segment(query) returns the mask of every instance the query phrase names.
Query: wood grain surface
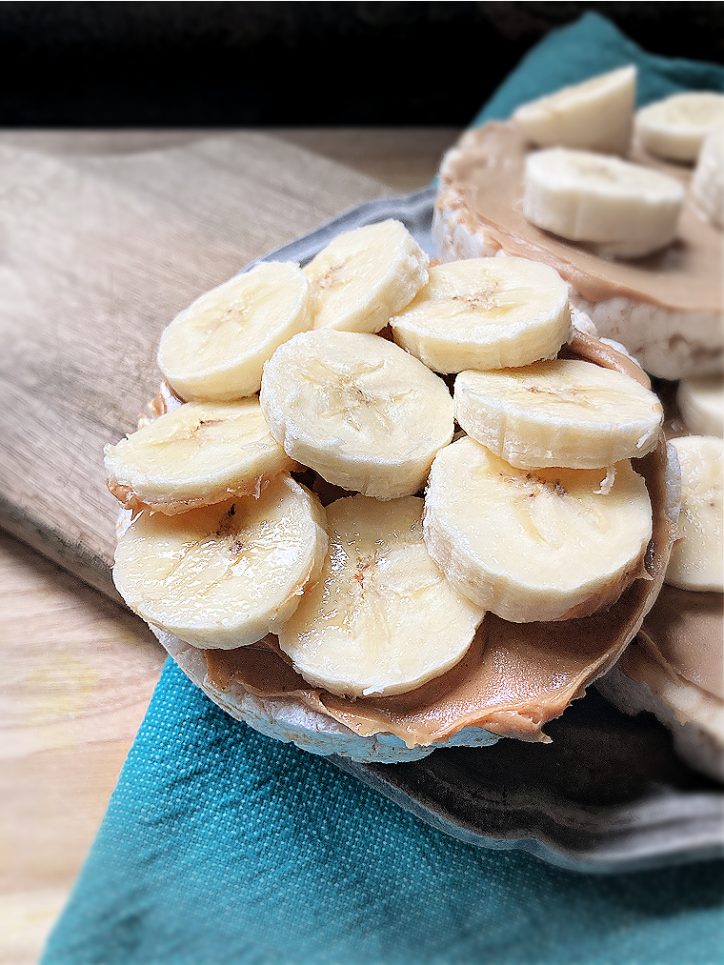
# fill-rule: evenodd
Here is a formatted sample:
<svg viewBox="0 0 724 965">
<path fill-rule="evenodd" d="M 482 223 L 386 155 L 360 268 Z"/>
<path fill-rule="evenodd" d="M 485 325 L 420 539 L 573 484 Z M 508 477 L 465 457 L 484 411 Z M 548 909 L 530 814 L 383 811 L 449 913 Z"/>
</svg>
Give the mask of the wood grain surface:
<svg viewBox="0 0 724 965">
<path fill-rule="evenodd" d="M 0 962 L 14 965 L 35 960 L 47 931 L 61 909 L 80 864 L 91 843 L 129 746 L 141 721 L 164 658 L 147 629 L 130 614 L 10 537 L 0 535 L 0 609 L 2 624 L 3 681 L 0 687 Z"/>
<path fill-rule="evenodd" d="M 56 156 L 0 146 L 0 228 L 5 239 L 0 275 L 3 297 L 0 307 L 0 401 L 5 415 L 0 430 L 0 524 L 106 593 L 113 593 L 108 570 L 112 556 L 114 503 L 103 487 L 102 448 L 132 428 L 145 401 L 153 395 L 159 378 L 154 361 L 160 329 L 197 295 L 231 276 L 252 258 L 308 230 L 344 208 L 388 190 L 380 183 L 291 145 L 261 135 L 241 134 L 194 141 L 185 145 L 118 156 Z"/>
<path fill-rule="evenodd" d="M 0 271 L 5 292 L 0 317 L 6 355 L 0 358 L 0 400 L 9 412 L 0 425 L 0 524 L 106 589 L 114 504 L 103 488 L 99 447 L 133 424 L 139 403 L 153 386 L 153 342 L 167 316 L 205 286 L 218 282 L 249 260 L 366 197 L 417 188 L 429 180 L 454 132 L 438 131 L 277 131 L 273 137 L 250 133 L 208 138 L 208 132 L 0 132 Z M 34 962 L 88 849 L 157 678 L 163 655 L 144 627 L 122 609 L 7 536 L 0 536 L 0 646 L 4 663 L 0 709 L 0 963 Z M 339 157 L 358 173 L 330 163 Z M 318 150 L 327 160 L 295 147 Z"/>
<path fill-rule="evenodd" d="M 454 127 L 412 128 L 270 128 L 263 133 L 277 140 L 288 142 L 364 175 L 379 180 L 396 193 L 403 193 L 420 188 L 433 177 L 442 154 L 456 141 L 460 131 Z M 120 132 L 65 130 L 19 130 L 0 132 L 0 143 L 56 155 L 119 155 L 186 145 L 199 140 L 222 136 L 227 132 L 221 129 L 152 131 L 146 130 L 128 130 Z"/>
</svg>

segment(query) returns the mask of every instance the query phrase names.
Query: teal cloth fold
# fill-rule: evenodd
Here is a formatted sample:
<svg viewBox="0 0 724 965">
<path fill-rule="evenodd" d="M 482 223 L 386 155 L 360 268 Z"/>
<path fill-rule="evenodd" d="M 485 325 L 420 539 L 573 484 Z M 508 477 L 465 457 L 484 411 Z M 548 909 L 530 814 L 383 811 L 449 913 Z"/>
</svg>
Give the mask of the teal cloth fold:
<svg viewBox="0 0 724 965">
<path fill-rule="evenodd" d="M 619 31 L 615 25 L 600 15 L 590 12 L 572 25 L 553 31 L 529 52 L 493 95 L 472 122 L 473 127 L 489 120 L 507 118 L 518 105 L 552 92 L 565 85 L 579 82 L 599 73 L 629 64 L 638 65 L 637 101 L 639 105 L 676 93 L 694 89 L 724 91 L 724 67 L 709 63 L 662 57 L 647 53 Z"/>
<path fill-rule="evenodd" d="M 721 962 L 724 945 L 724 864 L 714 863 L 657 872 L 598 877 L 561 871 L 523 853 L 478 850 L 443 836 L 321 759 L 261 736 L 218 710 L 169 660 L 166 665 L 87 862 L 43 955 L 44 965 L 249 962 L 359 963 L 366 962 L 616 963 Z M 526 99 L 624 63 L 638 63 L 643 100 L 691 87 L 724 89 L 724 68 L 647 56 L 600 16 L 588 14 L 575 24 L 553 32 L 526 57 L 475 121 L 504 116 Z"/>
</svg>

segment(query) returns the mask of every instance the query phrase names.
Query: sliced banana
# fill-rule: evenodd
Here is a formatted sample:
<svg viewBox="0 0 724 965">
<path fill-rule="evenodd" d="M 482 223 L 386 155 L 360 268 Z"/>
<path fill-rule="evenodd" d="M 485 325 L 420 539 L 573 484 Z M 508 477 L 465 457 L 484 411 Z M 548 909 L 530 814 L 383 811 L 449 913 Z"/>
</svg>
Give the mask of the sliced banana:
<svg viewBox="0 0 724 965">
<path fill-rule="evenodd" d="M 338 236 L 303 268 L 310 285 L 315 328 L 328 328 L 347 331 L 376 333 L 385 327 L 390 317 L 403 309 L 415 296 L 428 279 L 428 257 L 400 221 L 390 219 L 344 233 Z"/>
<path fill-rule="evenodd" d="M 455 587 L 480 606 L 511 622 L 557 621 L 585 616 L 612 604 L 631 581 L 643 574 L 643 560 L 652 532 L 651 505 L 645 482 L 626 461 L 618 463 L 612 484 L 603 485 L 603 471 L 548 469 L 529 471 L 514 468 L 471 439 L 465 437 L 440 452 L 433 463 L 427 490 L 424 523 L 425 540 L 431 556 Z"/>
<path fill-rule="evenodd" d="M 527 220 L 538 227 L 573 241 L 596 245 L 602 255 L 623 258 L 633 258 L 646 255 L 670 244 L 676 236 L 678 218 L 684 198 L 684 190 L 679 181 L 661 172 L 612 157 L 561 148 L 554 148 L 530 153 L 525 160 L 523 211 Z"/>
<path fill-rule="evenodd" d="M 311 304 L 307 279 L 299 266 L 292 263 L 271 262 L 260 264 L 201 296 L 171 322 L 162 334 L 158 354 L 158 365 L 173 389 L 186 400 L 227 401 L 253 395 L 259 390 L 263 365 L 279 345 L 294 335 L 311 327 Z"/>
<path fill-rule="evenodd" d="M 680 382 L 677 390 L 676 401 L 683 420 L 690 432 L 699 435 L 724 436 L 724 378 L 720 376 L 711 376 L 684 380 Z"/>
<path fill-rule="evenodd" d="M 284 470 L 298 468 L 270 434 L 257 398 L 250 398 L 230 403 L 187 403 L 164 414 L 118 443 L 105 449 L 105 460 L 109 489 L 126 507 L 134 509 L 146 507 L 168 514 L 184 512 L 191 508 L 213 504 L 232 497 L 258 493 L 264 481 Z"/>
<path fill-rule="evenodd" d="M 627 375 L 579 359 L 558 359 L 521 368 L 484 372 L 462 372 L 456 379 L 454 391 L 455 418 L 464 430 L 477 441 L 514 466 L 523 468 L 564 467 L 574 469 L 590 469 L 610 466 L 622 460 L 643 456 L 656 446 L 663 417 L 662 406 L 655 394 Z"/>
<path fill-rule="evenodd" d="M 386 500 L 415 493 L 423 487 L 435 453 L 450 442 L 454 427 L 452 399 L 443 381 L 413 357 L 394 344 L 375 335 L 322 330 L 300 334 L 280 348 L 264 368 L 260 402 L 271 432 L 290 457 L 315 470 L 327 481 L 343 488 Z"/>
<path fill-rule="evenodd" d="M 698 208 L 710 222 L 719 228 L 724 229 L 724 121 L 721 122 L 723 126 L 707 135 L 701 148 L 691 187 L 693 197 Z"/>
<path fill-rule="evenodd" d="M 423 499 L 412 496 L 384 503 L 359 495 L 338 500 L 327 507 L 330 547 L 319 582 L 304 597 L 295 614 L 279 631 L 279 645 L 307 681 L 336 694 L 355 696 L 388 695 L 410 691 L 449 669 L 464 656 L 482 619 L 484 611 L 454 590 L 429 556 L 422 534 Z"/>
<path fill-rule="evenodd" d="M 405 310 L 390 321 L 395 341 L 435 371 L 449 373 L 470 369 L 486 369 L 525 365 L 538 359 L 554 357 L 570 335 L 571 319 L 567 285 L 553 269 L 543 264 L 515 257 L 471 259 L 433 266 L 430 270 L 430 280 Z"/>
<path fill-rule="evenodd" d="M 679 540 L 674 544 L 665 579 L 668 584 L 682 589 L 698 591 L 724 591 L 724 561 L 722 483 L 722 439 L 706 436 L 688 436 L 670 440 L 678 456 L 681 473 L 681 510 L 679 518 Z"/>
<path fill-rule="evenodd" d="M 660 100 L 642 108 L 636 113 L 634 127 L 636 136 L 646 150 L 658 157 L 681 162 L 695 162 L 706 135 L 716 128 L 724 126 L 724 94 L 712 92 L 685 92 Z"/>
<path fill-rule="evenodd" d="M 259 498 L 247 497 L 171 517 L 142 512 L 118 542 L 113 573 L 115 585 L 130 608 L 148 622 L 199 648 L 230 649 L 252 644 L 270 632 L 276 632 L 297 608 L 304 588 L 320 574 L 327 548 L 324 510 L 316 497 L 284 473 L 267 484 Z"/>
<path fill-rule="evenodd" d="M 582 83 L 566 87 L 552 94 L 522 105 L 513 113 L 513 119 L 522 129 L 529 140 L 540 147 L 557 146 L 586 149 L 624 155 L 628 150 L 633 124 L 637 71 L 634 66 L 630 65 L 594 77 Z"/>
</svg>

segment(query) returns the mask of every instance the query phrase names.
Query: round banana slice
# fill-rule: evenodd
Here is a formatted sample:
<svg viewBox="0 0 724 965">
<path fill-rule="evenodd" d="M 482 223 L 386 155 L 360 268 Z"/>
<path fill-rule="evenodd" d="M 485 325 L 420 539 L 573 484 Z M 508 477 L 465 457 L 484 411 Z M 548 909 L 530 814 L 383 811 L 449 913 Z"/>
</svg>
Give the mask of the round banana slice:
<svg viewBox="0 0 724 965">
<path fill-rule="evenodd" d="M 598 75 L 582 83 L 566 87 L 552 94 L 522 105 L 513 113 L 513 119 L 522 129 L 529 140 L 540 147 L 557 146 L 588 149 L 617 154 L 627 154 L 632 131 L 637 71 L 633 65 Z"/>
<path fill-rule="evenodd" d="M 286 474 L 279 475 L 265 487 L 259 498 L 247 497 L 171 517 L 143 512 L 136 519 L 117 544 L 113 577 L 117 589 L 129 607 L 149 623 L 199 648 L 232 649 L 256 642 L 270 632 L 276 632 L 297 608 L 304 588 L 320 574 L 327 548 L 324 511 L 316 497 Z"/>
<path fill-rule="evenodd" d="M 430 269 L 430 280 L 404 312 L 392 319 L 390 324 L 396 342 L 435 371 L 449 373 L 470 369 L 486 369 L 525 365 L 537 360 L 554 357 L 570 334 L 571 316 L 568 300 L 568 287 L 553 269 L 544 264 L 515 257 L 470 259 L 435 266 Z"/>
<path fill-rule="evenodd" d="M 472 440 L 465 437 L 438 453 L 431 471 L 426 498 L 424 532 L 429 553 L 454 586 L 480 606 L 513 623 L 565 620 L 585 616 L 614 603 L 631 581 L 644 573 L 643 560 L 652 532 L 652 510 L 645 482 L 626 461 L 617 464 L 614 479 L 602 487 L 602 471 L 554 469 L 527 471 L 514 468 Z"/>
<path fill-rule="evenodd" d="M 173 389 L 185 400 L 228 401 L 255 394 L 259 390 L 263 365 L 279 345 L 294 335 L 311 327 L 310 301 L 307 280 L 299 266 L 292 263 L 270 262 L 261 264 L 202 295 L 172 321 L 162 334 L 158 354 L 158 365 Z"/>
<path fill-rule="evenodd" d="M 187 403 L 162 415 L 118 443 L 105 449 L 105 463 L 110 491 L 128 508 L 135 509 L 147 507 L 170 515 L 222 501 L 232 496 L 258 494 L 263 481 L 283 471 L 297 468 L 270 434 L 257 398 L 250 398 L 230 403 Z"/>
<path fill-rule="evenodd" d="M 660 100 L 640 109 L 636 114 L 634 125 L 635 134 L 645 149 L 655 156 L 670 160 L 685 162 L 695 162 L 705 137 L 711 131 L 724 126 L 724 94 L 712 92 L 685 92 Z"/>
<path fill-rule="evenodd" d="M 559 467 L 589 469 L 610 466 L 621 460 L 643 456 L 655 448 L 663 418 L 663 408 L 655 394 L 627 375 L 579 359 L 558 359 L 521 368 L 486 372 L 462 372 L 456 378 L 454 391 L 455 419 L 470 436 L 512 465 L 520 468 Z"/>
<path fill-rule="evenodd" d="M 523 209 L 526 220 L 538 227 L 570 240 L 595 244 L 600 254 L 620 258 L 634 258 L 646 255 L 670 244 L 676 236 L 678 220 L 684 198 L 684 189 L 678 180 L 661 172 L 612 157 L 561 148 L 553 148 L 529 154 L 525 161 Z"/>
<path fill-rule="evenodd" d="M 681 415 L 689 431 L 698 435 L 724 436 L 724 379 L 721 375 L 683 380 L 679 383 L 676 400 Z"/>
<path fill-rule="evenodd" d="M 309 682 L 336 694 L 353 696 L 388 695 L 410 691 L 454 666 L 467 652 L 484 611 L 453 589 L 428 554 L 422 534 L 423 499 L 413 496 L 385 503 L 359 495 L 338 500 L 327 507 L 330 547 L 319 582 L 305 594 L 295 614 L 279 631 L 279 646 L 292 660 L 295 668 Z"/>
<path fill-rule="evenodd" d="M 443 381 L 416 359 L 394 344 L 374 335 L 323 330 L 300 334 L 282 346 L 264 368 L 260 402 L 271 432 L 290 457 L 315 470 L 329 483 L 384 500 L 417 493 L 424 485 L 435 453 L 450 442 L 454 427 L 452 399 Z"/>
<path fill-rule="evenodd" d="M 314 327 L 369 333 L 376 333 L 386 326 L 390 317 L 406 306 L 428 280 L 428 257 L 400 221 L 390 219 L 341 234 L 304 267 L 304 272 L 309 281 L 313 309 Z"/>
<path fill-rule="evenodd" d="M 698 208 L 711 223 L 720 229 L 724 229 L 724 120 L 721 127 L 707 135 L 701 148 L 691 186 L 692 195 Z"/>
<path fill-rule="evenodd" d="M 682 589 L 697 591 L 724 591 L 724 565 L 722 467 L 722 439 L 705 436 L 687 436 L 670 440 L 678 456 L 681 473 L 681 510 L 679 518 L 679 538 L 673 547 L 665 578 L 666 583 Z"/>
</svg>

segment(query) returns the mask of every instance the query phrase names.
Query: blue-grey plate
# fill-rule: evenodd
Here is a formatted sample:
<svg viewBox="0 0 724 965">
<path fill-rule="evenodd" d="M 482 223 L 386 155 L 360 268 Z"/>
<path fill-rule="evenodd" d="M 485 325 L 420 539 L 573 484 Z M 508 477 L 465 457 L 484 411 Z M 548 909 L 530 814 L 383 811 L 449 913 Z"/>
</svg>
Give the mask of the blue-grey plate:
<svg viewBox="0 0 724 965">
<path fill-rule="evenodd" d="M 337 764 L 420 818 L 448 834 L 474 845 L 499 849 L 522 848 L 553 864 L 580 871 L 615 872 L 665 866 L 724 855 L 724 788 L 691 770 L 675 755 L 669 733 L 648 713 L 630 719 L 613 710 L 596 692 L 591 692 L 546 729 L 554 741 L 546 746 L 505 739 L 488 748 L 454 748 L 439 750 L 419 762 L 394 765 L 366 765 L 336 758 Z M 431 226 L 435 189 L 431 187 L 410 195 L 376 200 L 359 206 L 268 256 L 306 262 L 340 231 L 390 217 L 401 219 L 426 250 L 434 255 Z"/>
</svg>

